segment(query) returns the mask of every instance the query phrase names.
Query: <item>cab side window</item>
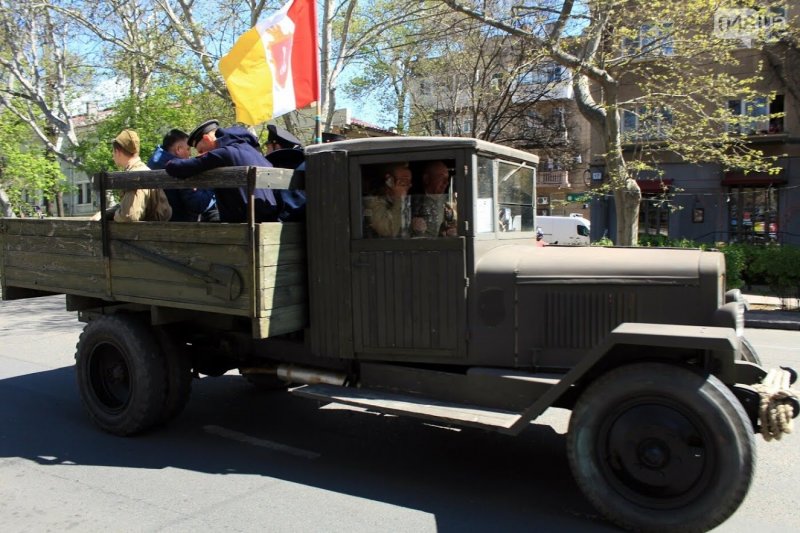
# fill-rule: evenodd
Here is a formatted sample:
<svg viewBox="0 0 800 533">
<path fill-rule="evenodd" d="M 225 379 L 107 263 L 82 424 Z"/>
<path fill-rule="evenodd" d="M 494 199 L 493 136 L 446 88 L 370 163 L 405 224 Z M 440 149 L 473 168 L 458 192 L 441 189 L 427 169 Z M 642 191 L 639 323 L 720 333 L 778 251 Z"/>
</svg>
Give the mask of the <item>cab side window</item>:
<svg viewBox="0 0 800 533">
<path fill-rule="evenodd" d="M 414 162 L 394 161 L 381 164 L 361 165 L 362 180 L 363 234 L 365 238 L 424 238 L 451 237 L 457 235 L 457 214 L 456 196 L 452 184 L 454 160 L 427 160 Z"/>
</svg>

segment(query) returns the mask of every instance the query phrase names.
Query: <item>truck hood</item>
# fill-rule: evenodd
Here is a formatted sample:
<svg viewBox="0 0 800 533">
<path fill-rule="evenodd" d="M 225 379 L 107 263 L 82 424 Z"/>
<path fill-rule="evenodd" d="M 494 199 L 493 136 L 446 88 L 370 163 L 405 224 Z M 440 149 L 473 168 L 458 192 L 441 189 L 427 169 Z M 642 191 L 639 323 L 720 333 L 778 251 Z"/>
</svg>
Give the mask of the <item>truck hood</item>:
<svg viewBox="0 0 800 533">
<path fill-rule="evenodd" d="M 483 254 L 477 265 L 477 274 L 490 276 L 514 273 L 518 282 L 529 283 L 545 282 L 554 283 L 571 283 L 653 284 L 679 284 L 684 285 L 698 283 L 703 274 L 715 274 L 725 264 L 722 255 L 694 249 L 575 247 L 533 247 L 526 244 L 509 244 L 496 247 Z"/>
</svg>

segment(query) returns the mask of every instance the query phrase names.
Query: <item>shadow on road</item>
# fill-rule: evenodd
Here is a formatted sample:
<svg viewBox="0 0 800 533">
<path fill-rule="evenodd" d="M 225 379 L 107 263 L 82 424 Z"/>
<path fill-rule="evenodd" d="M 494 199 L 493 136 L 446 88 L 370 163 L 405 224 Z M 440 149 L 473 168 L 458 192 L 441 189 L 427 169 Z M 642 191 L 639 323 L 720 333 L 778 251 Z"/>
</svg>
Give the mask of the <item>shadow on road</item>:
<svg viewBox="0 0 800 533">
<path fill-rule="evenodd" d="M 219 475 L 240 474 L 270 477 L 430 513 L 436 517 L 437 531 L 577 531 L 611 531 L 581 495 L 570 474 L 565 453 L 565 438 L 548 426 L 535 425 L 518 438 L 475 430 L 456 430 L 424 424 L 420 421 L 340 409 L 321 408 L 315 403 L 280 392 L 266 393 L 257 391 L 236 375 L 196 380 L 190 406 L 171 426 L 134 438 L 119 438 L 104 433 L 92 426 L 79 401 L 71 367 L 0 380 L 0 458 L 22 458 L 44 465 L 62 464 L 99 465 L 143 469 L 177 468 Z M 211 425 L 319 454 L 316 459 L 304 458 L 225 438 L 205 430 Z"/>
</svg>

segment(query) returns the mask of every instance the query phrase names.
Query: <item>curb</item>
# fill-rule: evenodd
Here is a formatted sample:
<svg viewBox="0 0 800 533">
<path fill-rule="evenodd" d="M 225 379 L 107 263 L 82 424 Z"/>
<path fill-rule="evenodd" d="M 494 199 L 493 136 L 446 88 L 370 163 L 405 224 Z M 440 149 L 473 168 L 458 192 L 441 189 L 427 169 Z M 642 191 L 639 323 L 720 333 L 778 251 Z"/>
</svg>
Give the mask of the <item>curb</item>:
<svg viewBox="0 0 800 533">
<path fill-rule="evenodd" d="M 745 313 L 745 327 L 765 329 L 776 329 L 800 331 L 800 313 L 773 311 L 775 312 L 748 312 Z"/>
</svg>

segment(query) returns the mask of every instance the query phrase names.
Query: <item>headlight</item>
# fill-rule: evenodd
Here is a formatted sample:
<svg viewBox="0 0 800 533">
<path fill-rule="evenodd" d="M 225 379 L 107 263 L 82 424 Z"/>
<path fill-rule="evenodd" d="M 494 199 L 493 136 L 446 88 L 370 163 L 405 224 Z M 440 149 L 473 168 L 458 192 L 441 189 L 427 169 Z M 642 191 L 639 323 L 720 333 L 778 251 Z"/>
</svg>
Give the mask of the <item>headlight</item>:
<svg viewBox="0 0 800 533">
<path fill-rule="evenodd" d="M 722 327 L 729 327 L 735 329 L 737 336 L 742 336 L 744 332 L 745 320 L 744 314 L 745 310 L 743 302 L 738 302 L 734 301 L 726 304 L 716 310 L 714 314 L 714 325 Z"/>
</svg>

